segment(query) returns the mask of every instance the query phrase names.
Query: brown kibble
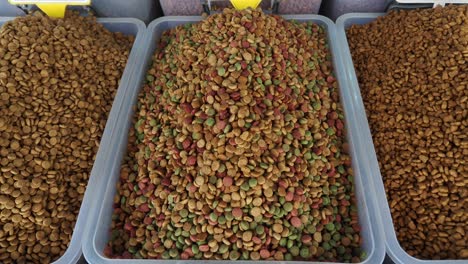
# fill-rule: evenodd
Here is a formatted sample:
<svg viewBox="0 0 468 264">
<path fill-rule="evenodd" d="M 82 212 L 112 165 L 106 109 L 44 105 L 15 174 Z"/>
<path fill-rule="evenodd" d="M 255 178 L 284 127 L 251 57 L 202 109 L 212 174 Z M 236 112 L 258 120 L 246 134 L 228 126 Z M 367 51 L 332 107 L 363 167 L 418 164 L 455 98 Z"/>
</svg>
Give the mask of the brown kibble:
<svg viewBox="0 0 468 264">
<path fill-rule="evenodd" d="M 41 166 L 46 170 L 48 170 L 51 166 L 52 164 L 48 161 L 42 161 Z"/>
<path fill-rule="evenodd" d="M 243 241 L 247 242 L 251 241 L 252 237 L 252 233 L 251 231 L 247 231 L 243 233 L 242 236 Z"/>
<path fill-rule="evenodd" d="M 109 111 L 130 51 L 133 38 L 108 31 L 91 16 L 81 17 L 75 12 L 68 12 L 63 19 L 50 18 L 38 12 L 33 14 L 20 17 L 3 24 L 0 28 L 0 209 L 0 239 L 0 263 L 52 263 L 62 256 L 69 245 L 90 173 Z M 80 47 L 77 43 L 86 44 L 86 48 Z M 91 102 L 84 105 L 80 102 Z"/>
<path fill-rule="evenodd" d="M 283 230 L 283 226 L 280 224 L 274 224 L 273 227 L 273 231 L 279 234 L 281 234 Z"/>
<path fill-rule="evenodd" d="M 321 243 L 322 239 L 322 234 L 319 232 L 315 232 L 313 235 L 313 237 L 314 241 L 315 241 L 319 243 Z"/>
<path fill-rule="evenodd" d="M 468 156 L 466 141 L 468 113 L 467 88 L 468 79 L 467 46 L 468 5 L 450 6 L 427 9 L 393 11 L 365 25 L 353 25 L 346 32 L 362 95 L 385 188 L 397 237 L 404 250 L 414 257 L 426 260 L 450 260 L 466 258 L 466 237 L 455 235 L 457 228 L 467 228 L 466 199 L 466 163 Z M 342 243 L 349 242 L 343 238 Z"/>
<path fill-rule="evenodd" d="M 11 149 L 14 150 L 18 150 L 20 146 L 18 141 L 14 140 L 10 143 L 10 144 Z"/>
</svg>

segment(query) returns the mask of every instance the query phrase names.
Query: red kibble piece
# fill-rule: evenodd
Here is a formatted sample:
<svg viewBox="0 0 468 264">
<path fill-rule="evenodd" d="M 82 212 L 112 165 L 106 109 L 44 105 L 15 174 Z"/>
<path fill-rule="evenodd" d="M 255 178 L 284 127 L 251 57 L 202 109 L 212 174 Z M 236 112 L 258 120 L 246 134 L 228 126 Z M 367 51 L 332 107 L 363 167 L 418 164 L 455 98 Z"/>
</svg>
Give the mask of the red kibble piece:
<svg viewBox="0 0 468 264">
<path fill-rule="evenodd" d="M 233 208 L 232 213 L 232 214 L 235 218 L 239 218 L 242 217 L 243 213 L 241 209 L 239 208 Z"/>
<path fill-rule="evenodd" d="M 292 201 L 294 199 L 294 195 L 293 192 L 288 192 L 285 197 L 285 200 L 288 201 Z"/>
<path fill-rule="evenodd" d="M 139 206 L 139 211 L 144 212 L 145 212 L 145 213 L 150 211 L 150 209 L 148 205 L 149 204 L 143 204 Z"/>
<path fill-rule="evenodd" d="M 262 259 L 266 259 L 270 257 L 270 253 L 267 249 L 264 249 L 260 250 L 260 255 Z"/>
<path fill-rule="evenodd" d="M 196 164 L 197 160 L 198 159 L 194 156 L 191 156 L 187 158 L 187 165 L 190 166 L 194 166 Z"/>
<path fill-rule="evenodd" d="M 311 242 L 312 238 L 310 235 L 303 235 L 301 239 L 303 243 L 307 243 Z"/>
<path fill-rule="evenodd" d="M 233 181 L 232 177 L 227 176 L 223 178 L 223 184 L 225 187 L 229 187 L 232 186 Z"/>
<path fill-rule="evenodd" d="M 302 226 L 302 222 L 300 218 L 296 216 L 295 216 L 291 218 L 290 221 L 291 225 L 297 228 L 301 226 Z"/>
<path fill-rule="evenodd" d="M 193 185 L 192 184 L 189 188 L 189 192 L 193 193 L 199 188 L 197 186 Z"/>
<path fill-rule="evenodd" d="M 185 150 L 189 149 L 189 147 L 190 147 L 192 143 L 190 139 L 188 139 L 188 138 L 184 140 L 182 144 L 182 145 Z"/>
<path fill-rule="evenodd" d="M 221 120 L 220 122 L 219 120 L 216 124 L 217 128 L 221 130 L 223 130 L 226 126 L 226 121 Z"/>
<path fill-rule="evenodd" d="M 210 249 L 209 245 L 200 245 L 199 248 L 200 251 L 204 252 L 208 252 Z"/>
<path fill-rule="evenodd" d="M 252 241 L 256 244 L 261 244 L 262 243 L 261 239 L 255 236 L 256 237 L 252 237 Z"/>
</svg>

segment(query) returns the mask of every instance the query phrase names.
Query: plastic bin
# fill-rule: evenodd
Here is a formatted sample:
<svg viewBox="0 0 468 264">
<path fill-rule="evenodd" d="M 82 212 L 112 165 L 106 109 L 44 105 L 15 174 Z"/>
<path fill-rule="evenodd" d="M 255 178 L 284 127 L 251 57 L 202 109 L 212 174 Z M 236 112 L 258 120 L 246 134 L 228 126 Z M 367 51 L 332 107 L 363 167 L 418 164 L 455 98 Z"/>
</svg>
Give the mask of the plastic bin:
<svg viewBox="0 0 468 264">
<path fill-rule="evenodd" d="M 327 0 L 323 2 L 322 11 L 324 15 L 332 19 L 332 20 L 336 20 L 340 16 L 347 13 L 356 12 L 385 12 L 390 3 L 392 3 L 392 0 L 355 0 L 351 1 L 347 0 Z"/>
<path fill-rule="evenodd" d="M 201 15 L 204 11 L 202 5 L 202 1 L 198 0 L 160 0 L 160 2 L 164 15 L 170 16 Z M 317 14 L 320 8 L 322 0 L 281 0 L 278 6 L 278 14 Z M 212 0 L 211 3 L 212 6 L 218 6 L 218 8 L 224 8 L 230 6 L 232 6 L 229 0 Z M 259 6 L 264 10 L 270 9 L 272 0 L 262 0 Z"/>
<path fill-rule="evenodd" d="M 278 13 L 281 14 L 317 14 L 319 11 L 321 6 L 322 0 L 281 0 L 278 6 Z M 330 0 L 327 0 L 324 2 L 328 1 Z"/>
<path fill-rule="evenodd" d="M 361 124 L 358 140 L 358 146 L 362 151 L 368 155 L 368 159 L 363 160 L 363 169 L 365 173 L 373 178 L 375 184 L 374 188 L 377 194 L 378 207 L 380 211 L 381 220 L 384 226 L 386 248 L 386 252 L 395 263 L 408 264 L 468 264 L 468 260 L 422 260 L 411 256 L 405 252 L 398 242 L 392 219 L 380 170 L 370 131 L 360 90 L 347 40 L 345 29 L 355 24 L 366 24 L 385 14 L 383 13 L 353 13 L 346 14 L 338 18 L 337 23 L 337 39 L 340 46 L 341 57 L 343 65 L 346 70 L 345 77 L 352 102 L 357 113 L 355 122 Z"/>
<path fill-rule="evenodd" d="M 145 77 L 159 39 L 164 31 L 179 25 L 200 21 L 202 17 L 161 17 L 150 24 L 147 30 L 146 39 L 146 44 L 140 58 L 137 72 L 123 97 L 116 100 L 122 104 L 117 106 L 120 112 L 118 119 L 112 121 L 112 131 L 105 136 L 112 138 L 112 144 L 102 145 L 103 152 L 107 154 L 99 171 L 95 172 L 104 180 L 96 184 L 93 200 L 100 202 L 100 206 L 93 207 L 87 223 L 87 227 L 83 242 L 83 250 L 86 260 L 91 263 L 101 264 L 120 263 L 130 264 L 200 263 L 256 263 L 251 261 L 235 261 L 161 260 L 111 259 L 104 256 L 103 251 L 109 240 L 110 234 L 111 217 L 113 212 L 113 201 L 116 191 L 116 185 L 120 177 L 120 167 L 127 148 L 128 134 L 129 128 L 132 124 L 134 106 L 140 89 Z M 326 17 L 314 15 L 285 16 L 286 19 L 293 19 L 299 22 L 314 22 L 325 27 L 327 34 L 336 74 L 340 87 L 340 94 L 344 108 L 348 128 L 347 135 L 351 151 L 353 168 L 355 172 L 356 196 L 358 203 L 359 219 L 362 229 L 363 248 L 368 256 L 362 263 L 369 264 L 375 264 L 382 263 L 385 255 L 383 231 L 378 213 L 373 184 L 369 175 L 363 172 L 363 165 L 367 158 L 366 153 L 357 148 L 357 138 L 362 125 L 354 121 L 356 115 L 349 92 L 346 86 L 344 72 L 337 52 L 338 44 L 335 40 L 335 25 Z M 262 261 L 257 263 L 278 263 L 277 261 Z M 313 262 L 293 262 L 296 263 L 309 264 Z M 108 142 L 108 137 L 104 141 Z"/>
<path fill-rule="evenodd" d="M 93 168 L 91 172 L 88 184 L 76 222 L 71 240 L 68 248 L 62 256 L 52 264 L 59 264 L 84 262 L 82 258 L 82 251 L 81 244 L 88 214 L 91 207 L 96 205 L 96 201 L 92 199 L 93 194 L 96 190 L 94 187 L 104 180 L 96 172 L 103 159 L 104 146 L 109 145 L 109 136 L 107 136 L 110 132 L 110 124 L 114 124 L 117 116 L 117 110 L 114 105 L 120 105 L 118 98 L 122 98 L 122 91 L 127 85 L 131 78 L 134 71 L 137 60 L 137 47 L 142 45 L 144 38 L 145 25 L 142 21 L 132 18 L 98 18 L 97 22 L 103 24 L 105 28 L 113 32 L 120 32 L 127 35 L 132 35 L 136 37 L 125 68 L 121 78 L 119 86 L 115 98 L 116 99 L 110 113 L 101 140 L 101 146 L 98 150 Z M 0 27 L 5 23 L 16 18 L 14 17 L 2 17 L 0 20 Z"/>
</svg>

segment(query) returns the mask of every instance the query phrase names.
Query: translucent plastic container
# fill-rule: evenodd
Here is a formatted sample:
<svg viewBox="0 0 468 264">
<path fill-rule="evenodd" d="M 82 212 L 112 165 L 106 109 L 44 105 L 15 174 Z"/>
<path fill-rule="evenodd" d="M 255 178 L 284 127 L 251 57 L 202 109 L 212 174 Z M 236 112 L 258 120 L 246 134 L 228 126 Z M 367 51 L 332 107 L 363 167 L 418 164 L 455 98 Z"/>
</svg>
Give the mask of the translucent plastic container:
<svg viewBox="0 0 468 264">
<path fill-rule="evenodd" d="M 363 102 L 348 43 L 345 30 L 352 25 L 369 23 L 378 17 L 384 15 L 384 13 L 351 13 L 339 17 L 337 21 L 337 39 L 340 44 L 340 48 L 342 63 L 347 72 L 345 74 L 348 91 L 357 114 L 355 122 L 360 123 L 360 132 L 358 136 L 358 148 L 363 152 L 367 154 L 368 158 L 362 161 L 363 171 L 373 179 L 375 185 L 374 186 L 377 196 L 378 207 L 380 211 L 381 220 L 384 227 L 386 248 L 386 252 L 395 263 L 404 264 L 468 264 L 468 260 L 422 260 L 411 256 L 403 250 L 398 241 L 394 227 L 388 202 L 382 178 L 367 119 Z"/>
<path fill-rule="evenodd" d="M 202 17 L 162 17 L 152 22 L 148 27 L 146 37 L 146 45 L 139 59 L 138 70 L 122 99 L 118 97 L 120 114 L 117 120 L 112 126 L 112 130 L 107 137 L 112 137 L 112 144 L 102 146 L 106 155 L 101 167 L 96 173 L 105 180 L 96 185 L 93 200 L 100 202 L 99 206 L 94 207 L 88 219 L 86 232 L 83 242 L 83 250 L 86 260 L 91 263 L 102 264 L 120 263 L 131 264 L 202 263 L 284 263 L 288 261 L 228 261 L 178 260 L 139 260 L 135 259 L 121 260 L 111 259 L 104 256 L 103 251 L 109 240 L 110 234 L 111 218 L 113 211 L 113 200 L 116 193 L 116 185 L 120 177 L 120 168 L 123 158 L 126 153 L 129 129 L 132 124 L 133 114 L 133 107 L 136 103 L 138 93 L 145 78 L 148 68 L 151 63 L 154 51 L 163 32 L 179 25 L 200 21 Z M 358 134 L 362 125 L 354 121 L 356 114 L 345 82 L 344 69 L 338 56 L 338 44 L 335 40 L 335 26 L 331 20 L 322 16 L 312 15 L 291 15 L 284 18 L 293 19 L 299 22 L 314 22 L 323 26 L 326 30 L 336 75 L 340 88 L 340 95 L 344 108 L 347 127 L 347 136 L 350 147 L 353 167 L 355 174 L 355 186 L 358 209 L 359 221 L 361 226 L 362 246 L 367 255 L 366 259 L 360 263 L 371 264 L 382 263 L 385 255 L 383 228 L 381 224 L 372 181 L 369 174 L 364 173 L 363 165 L 367 159 L 366 153 L 356 146 Z M 289 263 L 309 264 L 314 262 L 297 261 Z"/>
<path fill-rule="evenodd" d="M 81 244 L 88 214 L 92 206 L 97 206 L 96 202 L 92 198 L 94 192 L 97 191 L 94 187 L 104 180 L 101 175 L 95 174 L 103 159 L 104 146 L 109 145 L 110 124 L 114 124 L 116 119 L 118 110 L 114 105 L 120 105 L 118 98 L 122 98 L 122 91 L 128 84 L 134 71 L 137 60 L 137 48 L 142 45 L 144 38 L 145 25 L 142 21 L 132 18 L 98 18 L 97 22 L 103 24 L 105 28 L 113 32 L 120 32 L 124 34 L 136 36 L 133 46 L 128 59 L 127 64 L 121 78 L 118 90 L 114 99 L 116 99 L 110 112 L 102 138 L 90 176 L 88 184 L 76 222 L 71 240 L 68 248 L 62 256 L 52 264 L 85 263 L 82 257 L 82 249 Z M 5 23 L 16 18 L 16 17 L 0 17 L 0 27 Z"/>
<path fill-rule="evenodd" d="M 160 0 L 160 2 L 164 15 L 169 16 L 201 15 L 203 12 L 202 1 L 198 0 Z M 278 14 L 317 14 L 321 6 L 322 0 L 281 0 L 278 6 Z M 222 8 L 232 6 L 228 0 L 212 0 L 211 3 L 214 6 L 218 6 L 218 8 Z M 272 0 L 262 0 L 259 6 L 264 10 L 270 9 Z"/>
<path fill-rule="evenodd" d="M 389 4 L 392 3 L 392 0 L 351 0 L 353 1 L 347 0 L 325 0 L 323 4 L 322 10 L 324 15 L 332 19 L 332 20 L 336 20 L 340 16 L 347 13 L 356 12 L 385 12 Z"/>
<path fill-rule="evenodd" d="M 278 7 L 278 13 L 281 14 L 317 14 L 319 11 L 322 1 L 323 0 L 281 0 Z M 324 1 L 328 1 L 330 0 L 326 0 Z"/>
</svg>

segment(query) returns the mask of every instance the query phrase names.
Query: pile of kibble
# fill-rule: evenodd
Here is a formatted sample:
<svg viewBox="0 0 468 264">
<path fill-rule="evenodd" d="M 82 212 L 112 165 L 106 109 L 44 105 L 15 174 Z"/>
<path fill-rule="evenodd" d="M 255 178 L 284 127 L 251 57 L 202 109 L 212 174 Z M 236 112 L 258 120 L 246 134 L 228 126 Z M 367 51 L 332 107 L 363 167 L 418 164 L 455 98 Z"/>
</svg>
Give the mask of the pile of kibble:
<svg viewBox="0 0 468 264">
<path fill-rule="evenodd" d="M 6 22 L 0 29 L 0 263 L 49 263 L 59 258 L 68 247 L 104 126 L 134 38 L 108 31 L 91 17 L 84 18 L 70 12 L 65 19 L 54 19 L 38 13 Z"/>
<path fill-rule="evenodd" d="M 468 5 L 420 10 L 392 12 L 367 25 L 350 27 L 347 34 L 365 105 L 394 223 L 400 243 L 409 254 L 422 259 L 468 259 L 467 233 L 468 229 L 468 189 L 467 184 L 468 162 Z"/>
<path fill-rule="evenodd" d="M 313 23 L 301 24 L 284 20 L 278 16 L 267 16 L 259 10 L 236 11 L 226 8 L 222 14 L 213 15 L 199 23 L 179 26 L 163 34 L 137 103 L 134 126 L 129 133 L 128 152 L 123 164 L 114 202 L 111 237 L 105 252 L 107 256 L 117 258 L 257 260 L 263 259 L 282 260 L 358 261 L 365 255 L 360 251 L 361 238 L 354 192 L 349 146 L 345 141 L 344 120 L 324 29 Z"/>
</svg>

